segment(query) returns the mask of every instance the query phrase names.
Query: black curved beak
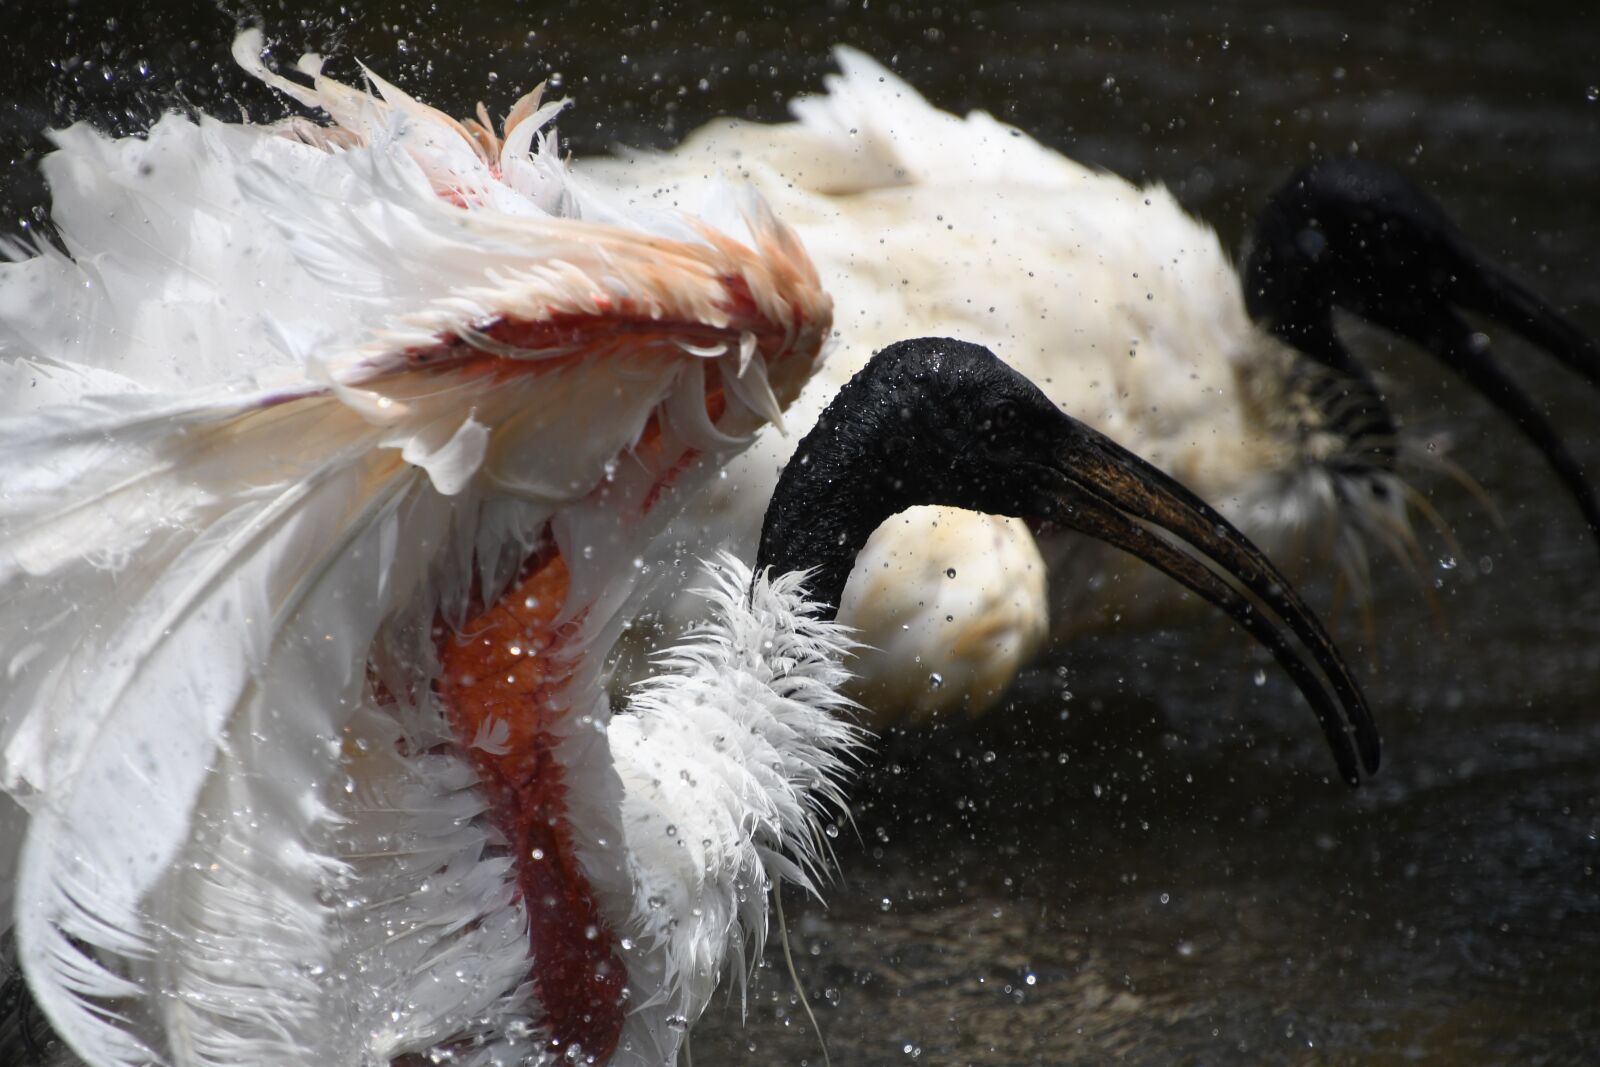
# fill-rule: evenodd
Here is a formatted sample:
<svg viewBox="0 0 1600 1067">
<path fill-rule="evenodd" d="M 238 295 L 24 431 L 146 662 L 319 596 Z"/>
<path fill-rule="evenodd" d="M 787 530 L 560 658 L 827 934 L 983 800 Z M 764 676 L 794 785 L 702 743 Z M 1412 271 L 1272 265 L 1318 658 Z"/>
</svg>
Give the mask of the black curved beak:
<svg viewBox="0 0 1600 1067">
<path fill-rule="evenodd" d="M 1056 523 L 1105 541 L 1149 563 L 1229 614 L 1268 649 L 1299 686 L 1318 716 L 1342 777 L 1353 785 L 1380 766 L 1380 742 L 1364 696 L 1324 627 L 1262 552 L 1209 505 L 1159 469 L 1059 410 L 1038 388 L 984 347 L 950 338 L 913 338 L 883 348 L 835 397 L 785 468 L 768 504 L 755 566 L 804 574 L 817 618 L 834 618 L 857 553 L 881 522 L 909 506 L 935 504 Z"/>
<path fill-rule="evenodd" d="M 1104 436 L 1065 415 L 1045 480 L 1052 490 L 1042 502 L 1045 519 L 1072 528 L 1123 549 L 1170 576 L 1227 613 L 1264 646 L 1293 679 L 1315 711 L 1344 781 L 1358 785 L 1363 771 L 1375 774 L 1380 764 L 1380 740 L 1365 699 L 1350 670 L 1319 620 L 1262 552 L 1217 511 L 1170 476 Z M 1168 533 L 1217 566 L 1217 571 L 1140 522 Z M 1225 573 L 1272 611 L 1265 614 L 1221 576 Z"/>
<path fill-rule="evenodd" d="M 1422 346 L 1498 408 L 1538 450 L 1579 507 L 1596 541 L 1600 545 L 1600 500 L 1561 436 L 1533 399 L 1511 377 L 1495 357 L 1484 335 L 1476 332 L 1456 313 L 1455 306 L 1501 323 L 1553 357 L 1594 386 L 1600 388 L 1600 348 L 1572 322 L 1519 283 L 1458 245 L 1456 267 L 1442 284 L 1439 303 L 1431 309 L 1386 307 L 1366 312 L 1371 321 Z"/>
</svg>

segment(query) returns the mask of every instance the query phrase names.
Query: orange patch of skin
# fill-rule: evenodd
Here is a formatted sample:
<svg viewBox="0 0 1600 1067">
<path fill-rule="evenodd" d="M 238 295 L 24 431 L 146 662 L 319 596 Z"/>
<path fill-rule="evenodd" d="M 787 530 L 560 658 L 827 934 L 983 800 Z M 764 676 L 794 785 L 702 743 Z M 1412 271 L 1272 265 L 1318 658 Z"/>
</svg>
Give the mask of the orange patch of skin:
<svg viewBox="0 0 1600 1067">
<path fill-rule="evenodd" d="M 477 768 L 497 823 L 509 840 L 529 925 L 531 976 L 555 1050 L 578 1044 L 586 1055 L 602 1063 L 614 1051 L 622 1030 L 626 970 L 579 862 L 568 825 L 564 770 L 555 757 L 557 722 L 568 710 L 557 702 L 573 668 L 558 652 L 576 624 L 558 628 L 553 624 L 567 597 L 568 567 L 552 546 L 530 557 L 516 586 L 468 622 L 461 634 L 442 637 L 439 650 L 443 671 L 437 684 L 455 731 Z M 509 730 L 499 755 L 469 745 L 482 728 L 487 735 L 500 722 Z"/>
</svg>

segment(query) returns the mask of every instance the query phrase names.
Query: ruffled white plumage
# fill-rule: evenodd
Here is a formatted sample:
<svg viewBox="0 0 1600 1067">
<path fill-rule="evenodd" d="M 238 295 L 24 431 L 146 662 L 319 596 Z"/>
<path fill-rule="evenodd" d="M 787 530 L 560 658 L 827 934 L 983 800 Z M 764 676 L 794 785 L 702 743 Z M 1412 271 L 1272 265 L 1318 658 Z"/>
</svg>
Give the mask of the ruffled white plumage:
<svg viewBox="0 0 1600 1067">
<path fill-rule="evenodd" d="M 829 857 L 819 818 L 844 807 L 840 781 L 862 733 L 850 721 L 855 705 L 837 692 L 848 676 L 842 664 L 854 647 L 844 626 L 815 618 L 819 608 L 806 600 L 802 574 L 752 576 L 748 565 L 725 553 L 704 590 L 709 621 L 656 661 L 657 673 L 633 689 L 629 714 L 613 718 L 609 739 L 625 789 L 624 824 L 630 868 L 642 905 L 627 920 L 634 1012 L 618 1063 L 673 1063 L 687 1025 L 699 1017 L 726 971 L 743 976 L 744 952 L 758 959 L 767 931 L 767 896 L 785 881 L 814 891 L 814 876 Z"/>
<path fill-rule="evenodd" d="M 525 919 L 464 761 L 429 688 L 434 619 L 461 620 L 475 589 L 492 598 L 548 529 L 573 566 L 568 615 L 583 618 L 576 649 L 595 652 L 568 690 L 574 709 L 562 754 L 586 787 L 572 808 L 579 851 L 607 906 L 626 913 L 633 888 L 611 843 L 621 838 L 622 789 L 605 744 L 599 664 L 634 582 L 629 562 L 654 526 L 651 492 L 690 449 L 727 450 L 799 387 L 826 327 L 827 306 L 795 242 L 747 195 L 734 234 L 668 212 L 630 213 L 571 183 L 542 125 L 556 109 L 520 104 L 504 139 L 457 124 L 380 83 L 386 103 L 320 77 L 303 87 L 260 69 L 257 39 L 245 34 L 236 49 L 258 73 L 341 124 L 252 127 L 167 116 L 142 140 L 110 140 L 81 125 L 62 133 L 46 166 L 67 256 L 46 247 L 0 274 L 0 439 L 10 456 L 0 479 L 0 595 L 5 596 L 7 689 L 0 704 L 0 783 L 28 812 L 14 892 L 18 953 L 36 998 L 78 1053 L 94 1064 L 378 1061 L 455 1037 L 469 1060 L 520 1060 L 542 1048 L 527 1001 Z M 578 342 L 503 343 L 483 332 L 494 317 L 546 324 L 568 314 L 639 325 L 583 341 L 606 369 L 558 365 Z M 728 388 L 727 414 L 714 422 L 704 407 L 706 362 Z M 547 364 L 537 376 L 475 371 L 478 357 Z M 632 451 L 657 413 L 662 447 L 647 455 Z M 394 701 L 375 706 L 373 675 Z"/>
</svg>

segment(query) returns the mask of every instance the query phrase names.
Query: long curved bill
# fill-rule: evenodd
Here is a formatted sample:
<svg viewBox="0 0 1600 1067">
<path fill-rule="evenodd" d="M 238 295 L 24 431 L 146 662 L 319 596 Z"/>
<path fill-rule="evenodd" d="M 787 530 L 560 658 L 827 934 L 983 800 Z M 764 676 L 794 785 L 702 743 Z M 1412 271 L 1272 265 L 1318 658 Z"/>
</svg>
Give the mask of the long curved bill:
<svg viewBox="0 0 1600 1067">
<path fill-rule="evenodd" d="M 1213 508 L 1167 474 L 1083 424 L 1063 414 L 1064 430 L 1050 469 L 1059 478 L 1055 493 L 1045 501 L 1045 518 L 1107 542 L 1142 559 L 1222 609 L 1268 649 L 1296 683 L 1316 713 L 1343 779 L 1358 785 L 1363 771 L 1375 774 L 1380 762 L 1380 741 L 1363 693 L 1324 627 L 1274 565 L 1247 538 Z M 1216 571 L 1136 519 L 1167 532 L 1216 565 Z M 1225 574 L 1272 611 L 1268 616 L 1223 578 Z"/>
<path fill-rule="evenodd" d="M 1484 335 L 1475 332 L 1445 302 L 1433 308 L 1383 309 L 1369 315 L 1374 322 L 1421 345 L 1486 398 L 1536 447 L 1581 510 L 1593 536 L 1600 544 L 1600 502 L 1577 460 L 1539 406 L 1496 361 Z M 1513 279 L 1485 262 L 1461 245 L 1452 249 L 1452 271 L 1442 296 L 1452 304 L 1496 320 L 1552 356 L 1594 387 L 1600 387 L 1600 347 L 1573 323 Z"/>
</svg>

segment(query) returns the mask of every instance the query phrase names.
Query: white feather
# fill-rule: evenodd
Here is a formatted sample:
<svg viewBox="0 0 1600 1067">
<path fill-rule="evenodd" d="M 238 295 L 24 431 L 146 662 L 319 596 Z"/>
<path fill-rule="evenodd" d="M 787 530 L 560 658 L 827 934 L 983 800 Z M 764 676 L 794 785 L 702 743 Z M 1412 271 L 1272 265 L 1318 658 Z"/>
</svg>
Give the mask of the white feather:
<svg viewBox="0 0 1600 1067">
<path fill-rule="evenodd" d="M 633 1010 L 616 1063 L 672 1064 L 687 1026 L 697 1020 L 726 970 L 743 975 L 742 952 L 758 959 L 767 930 L 767 898 L 785 881 L 813 890 L 815 874 L 828 857 L 820 820 L 828 810 L 843 812 L 841 780 L 861 733 L 848 718 L 855 706 L 837 692 L 848 675 L 841 664 L 854 647 L 845 627 L 814 618 L 818 608 L 805 599 L 802 574 L 755 576 L 734 556 L 723 554 L 711 573 L 705 626 L 656 660 L 657 675 L 634 688 L 629 711 L 611 720 L 610 743 L 625 790 L 623 816 L 635 904 L 621 928 L 633 944 L 628 953 Z"/>
<path fill-rule="evenodd" d="M 382 101 L 327 80 L 309 57 L 310 87 L 273 74 L 258 62 L 259 38 L 245 33 L 235 48 L 256 75 L 342 124 L 252 127 L 167 116 L 143 139 L 111 140 L 82 125 L 62 132 L 45 166 L 69 258 L 51 250 L 0 268 L 0 385 L 22 385 L 0 399 L 0 595 L 8 685 L 0 698 L 0 784 L 28 813 L 13 886 L 19 957 L 35 997 L 73 1050 L 93 1065 L 378 1062 L 452 1038 L 472 1042 L 483 1062 L 543 1048 L 527 983 L 526 919 L 461 747 L 431 695 L 436 620 L 462 620 L 475 593 L 493 599 L 540 540 L 553 535 L 572 564 L 568 616 L 584 620 L 577 648 L 593 652 L 564 695 L 574 709 L 558 754 L 574 774 L 573 834 L 599 891 L 625 914 L 632 886 L 619 877 L 622 792 L 606 743 L 599 667 L 637 578 L 628 564 L 663 520 L 657 495 L 696 441 L 733 448 L 811 372 L 829 310 L 800 247 L 762 210 L 742 214 L 743 243 L 701 221 L 635 215 L 568 181 L 553 139 L 537 130 L 560 109 L 521 104 L 502 146 L 379 82 Z M 676 342 L 722 333 L 726 346 L 759 336 L 746 388 L 716 421 L 705 410 L 702 363 Z M 538 144 L 505 184 L 493 166 Z M 513 345 L 486 333 L 505 321 L 526 327 Z M 598 324 L 587 334 L 561 333 L 573 318 Z"/>
</svg>

